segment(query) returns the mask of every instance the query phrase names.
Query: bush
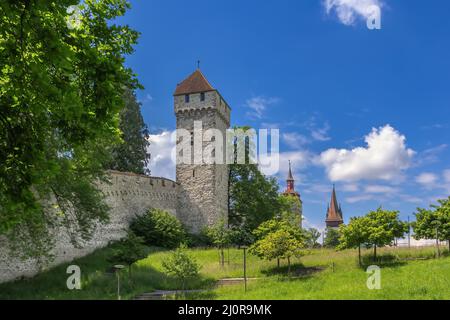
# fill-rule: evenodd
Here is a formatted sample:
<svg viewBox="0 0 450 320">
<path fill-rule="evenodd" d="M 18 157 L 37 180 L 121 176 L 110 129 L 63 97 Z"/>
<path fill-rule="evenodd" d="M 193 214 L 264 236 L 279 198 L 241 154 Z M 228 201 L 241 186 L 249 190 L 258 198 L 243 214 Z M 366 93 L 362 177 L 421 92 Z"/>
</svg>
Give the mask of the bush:
<svg viewBox="0 0 450 320">
<path fill-rule="evenodd" d="M 178 280 L 181 286 L 181 290 L 185 290 L 186 282 L 190 279 L 198 278 L 199 274 L 200 267 L 195 260 L 187 254 L 184 247 L 180 246 L 179 248 L 173 251 L 167 259 L 163 261 L 162 266 L 164 271 L 168 276 L 172 276 Z"/>
<path fill-rule="evenodd" d="M 186 240 L 186 233 L 182 224 L 176 217 L 165 211 L 157 209 L 152 209 L 142 216 L 137 216 L 131 223 L 130 228 L 137 236 L 142 237 L 147 245 L 168 248 L 175 248 L 177 247 Z"/>
<path fill-rule="evenodd" d="M 147 257 L 147 253 L 146 249 L 144 245 L 144 240 L 140 237 L 136 236 L 132 231 L 127 231 L 127 237 L 122 239 L 117 243 L 116 247 L 113 251 L 112 256 L 108 260 L 116 264 L 122 263 L 128 266 L 129 270 L 129 275 L 131 279 L 131 275 L 132 265 L 137 261 L 143 259 Z"/>
</svg>

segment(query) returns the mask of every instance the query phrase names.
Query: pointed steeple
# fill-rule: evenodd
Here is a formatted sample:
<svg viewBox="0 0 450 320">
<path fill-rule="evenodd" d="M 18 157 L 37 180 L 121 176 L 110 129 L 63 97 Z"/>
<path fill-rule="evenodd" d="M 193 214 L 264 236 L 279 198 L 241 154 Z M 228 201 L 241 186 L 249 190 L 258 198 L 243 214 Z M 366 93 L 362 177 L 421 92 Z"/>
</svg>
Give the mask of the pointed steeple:
<svg viewBox="0 0 450 320">
<path fill-rule="evenodd" d="M 343 224 L 343 216 L 340 204 L 338 204 L 336 193 L 335 185 L 333 185 L 333 189 L 330 203 L 328 207 L 326 219 L 326 223 L 327 227 L 337 228 L 340 224 Z"/>
<path fill-rule="evenodd" d="M 190 75 L 190 76 L 177 85 L 177 87 L 175 91 L 174 96 L 189 94 L 199 93 L 203 92 L 214 91 L 215 90 L 200 70 L 199 68 Z"/>
<path fill-rule="evenodd" d="M 289 159 L 289 169 L 287 181 L 294 181 L 294 180 L 292 173 L 291 166 L 291 162 Z"/>
</svg>

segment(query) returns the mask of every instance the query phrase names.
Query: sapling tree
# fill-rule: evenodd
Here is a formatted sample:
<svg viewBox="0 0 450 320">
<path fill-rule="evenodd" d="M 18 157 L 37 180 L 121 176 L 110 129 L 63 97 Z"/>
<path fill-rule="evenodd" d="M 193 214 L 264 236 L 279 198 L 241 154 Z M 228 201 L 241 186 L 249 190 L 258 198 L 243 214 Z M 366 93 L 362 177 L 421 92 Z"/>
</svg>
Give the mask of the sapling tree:
<svg viewBox="0 0 450 320">
<path fill-rule="evenodd" d="M 195 260 L 188 255 L 186 251 L 186 247 L 181 246 L 171 253 L 167 259 L 163 261 L 162 266 L 165 273 L 169 276 L 173 276 L 178 281 L 181 286 L 181 290 L 185 290 L 186 284 L 189 279 L 193 279 L 198 277 L 199 273 L 200 267 Z"/>
</svg>

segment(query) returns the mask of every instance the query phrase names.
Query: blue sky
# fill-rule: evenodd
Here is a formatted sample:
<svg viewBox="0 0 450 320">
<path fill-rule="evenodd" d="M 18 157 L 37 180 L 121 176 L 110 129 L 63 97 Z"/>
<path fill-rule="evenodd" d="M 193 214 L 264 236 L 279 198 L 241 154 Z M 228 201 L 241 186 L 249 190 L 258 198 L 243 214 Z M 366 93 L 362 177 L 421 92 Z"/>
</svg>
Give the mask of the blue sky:
<svg viewBox="0 0 450 320">
<path fill-rule="evenodd" d="M 450 2 L 446 0 L 422 1 L 392 0 L 309 0 L 305 1 L 291 0 L 208 0 L 175 1 L 171 0 L 131 1 L 132 9 L 121 20 L 142 33 L 136 53 L 127 58 L 127 64 L 134 69 L 145 89 L 138 93 L 144 117 L 153 134 L 153 174 L 173 177 L 173 166 L 168 159 L 169 142 L 167 133 L 175 129 L 172 95 L 176 85 L 196 69 L 196 61 L 200 58 L 202 71 L 232 107 L 232 125 L 250 125 L 256 128 L 276 127 L 280 129 L 282 169 L 279 176 L 283 188 L 288 158 L 293 161 L 297 189 L 302 196 L 307 224 L 322 228 L 332 186 L 335 182 L 345 218 L 362 214 L 381 205 L 387 209 L 400 210 L 403 218 L 412 214 L 417 206 L 428 206 L 432 201 L 450 195 L 450 123 L 449 119 L 450 107 Z M 381 30 L 369 30 L 366 25 L 367 8 L 377 4 L 381 9 Z"/>
</svg>

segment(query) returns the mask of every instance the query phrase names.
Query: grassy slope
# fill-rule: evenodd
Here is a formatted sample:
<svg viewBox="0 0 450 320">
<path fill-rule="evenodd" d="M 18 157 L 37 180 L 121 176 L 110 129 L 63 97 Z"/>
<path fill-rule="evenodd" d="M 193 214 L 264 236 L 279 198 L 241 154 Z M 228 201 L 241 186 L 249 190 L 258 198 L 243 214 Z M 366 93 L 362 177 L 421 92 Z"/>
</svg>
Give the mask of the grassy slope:
<svg viewBox="0 0 450 320">
<path fill-rule="evenodd" d="M 382 268 L 382 290 L 374 291 L 368 290 L 366 286 L 367 273 L 356 265 L 356 255 L 355 251 L 336 252 L 328 250 L 316 250 L 296 261 L 296 269 L 315 267 L 320 267 L 324 270 L 300 278 L 288 279 L 277 272 L 276 263 L 262 261 L 250 255 L 248 259 L 248 277 L 263 278 L 249 283 L 249 291 L 245 294 L 242 285 L 228 286 L 215 289 L 190 297 L 200 299 L 450 299 L 450 257 L 437 260 L 411 261 L 387 264 Z M 106 273 L 112 264 L 106 260 L 112 249 L 107 248 L 72 263 L 80 266 L 82 273 L 82 290 L 69 291 L 66 287 L 66 269 L 68 264 L 62 265 L 31 279 L 0 285 L 0 299 L 116 299 L 116 279 L 114 275 Z M 150 292 L 156 289 L 177 289 L 176 282 L 162 274 L 161 263 L 167 256 L 168 252 L 152 248 L 147 259 L 139 261 L 133 270 L 133 283 L 129 283 L 127 272 L 122 271 L 122 298 L 128 299 L 144 292 Z M 242 251 L 234 249 L 230 250 L 230 264 L 222 268 L 219 264 L 218 251 L 212 250 L 189 250 L 202 267 L 201 271 L 202 279 L 191 283 L 191 288 L 211 288 L 211 284 L 217 279 L 242 276 Z M 414 257 L 430 257 L 435 252 L 431 249 L 407 250 L 403 249 L 381 250 L 381 253 L 393 255 L 401 258 Z M 332 266 L 334 262 L 334 272 Z"/>
</svg>

